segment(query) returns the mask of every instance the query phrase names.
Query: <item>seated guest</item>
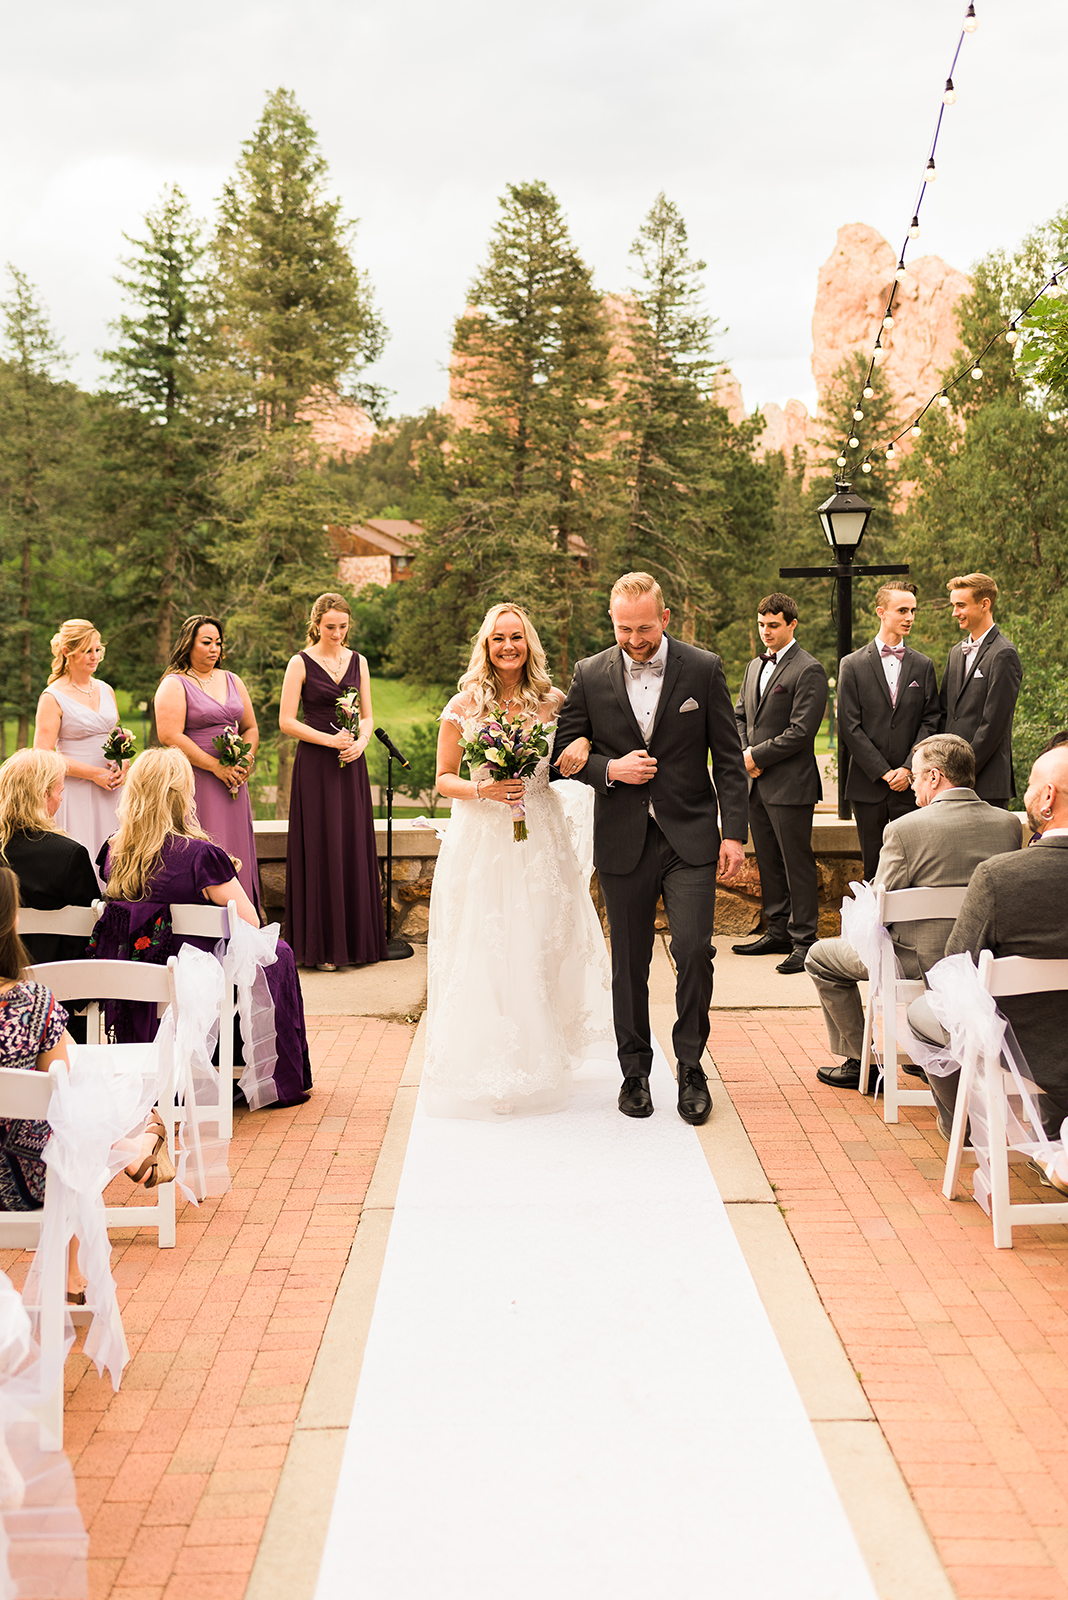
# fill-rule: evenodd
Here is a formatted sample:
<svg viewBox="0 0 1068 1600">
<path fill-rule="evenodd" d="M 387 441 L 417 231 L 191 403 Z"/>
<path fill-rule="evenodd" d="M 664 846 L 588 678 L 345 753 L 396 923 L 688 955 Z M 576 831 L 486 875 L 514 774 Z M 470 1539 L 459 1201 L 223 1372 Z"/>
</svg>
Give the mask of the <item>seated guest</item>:
<svg viewBox="0 0 1068 1600">
<path fill-rule="evenodd" d="M 52 749 L 24 749 L 16 752 L 0 768 L 0 859 L 14 871 L 19 882 L 20 906 L 43 911 L 55 911 L 68 905 L 89 906 L 99 894 L 99 885 L 86 848 L 62 832 L 53 820 L 63 798 L 65 770 L 64 759 Z M 53 934 L 29 934 L 22 941 L 34 964 L 83 958 L 86 950 L 86 938 Z"/>
<path fill-rule="evenodd" d="M 165 747 L 144 751 L 130 767 L 119 808 L 119 829 L 101 852 L 97 862 L 106 883 L 107 909 L 97 926 L 93 952 L 98 958 L 145 959 L 162 964 L 187 941 L 211 952 L 215 940 L 174 936 L 171 930 L 169 905 L 210 902 L 222 906 L 233 900 L 240 918 L 258 928 L 261 920 L 237 877 L 238 864 L 220 847 L 210 842 L 196 820 L 193 767 L 182 751 Z M 264 969 L 275 1010 L 277 1062 L 273 1075 L 278 1105 L 293 1105 L 306 1100 L 311 1081 L 302 999 L 291 948 L 279 939 L 276 962 Z M 120 1042 L 151 1039 L 155 1031 L 155 1017 L 150 1008 L 130 1006 L 119 1011 Z"/>
<path fill-rule="evenodd" d="M 987 860 L 976 868 L 959 915 L 949 935 L 944 954 L 969 953 L 976 962 L 982 949 L 990 949 L 995 957 L 1016 956 L 1043 959 L 1068 959 L 1068 922 L 1064 919 L 1068 898 L 1068 748 L 1059 745 L 1040 756 L 1032 768 L 1025 800 L 1028 822 L 1039 838 L 1024 851 Z M 1049 1137 L 1059 1139 L 1062 1120 L 1068 1115 L 1068 990 L 1001 998 L 997 1006 L 1011 1024 L 1033 1080 L 1043 1091 L 1037 1106 Z M 938 1105 L 940 1130 L 947 1138 L 952 1124 L 959 1073 L 931 1077 L 931 1087 Z M 909 1022 L 914 1031 L 936 1043 L 948 1043 L 925 998 L 909 1007 Z"/>
<path fill-rule="evenodd" d="M 976 867 L 993 855 L 1021 850 L 1022 832 L 1019 818 L 979 799 L 974 791 L 975 767 L 972 747 L 958 735 L 944 734 L 930 737 L 916 746 L 911 759 L 912 785 L 919 809 L 891 822 L 886 829 L 874 884 L 890 890 L 960 886 L 968 884 Z M 810 950 L 804 968 L 814 980 L 824 1014 L 831 1053 L 846 1057 L 839 1065 L 818 1069 L 817 1078 L 833 1087 L 859 1088 L 864 1018 L 858 985 L 869 976 L 855 949 L 843 938 L 820 939 Z M 945 954 L 945 941 L 953 925 L 947 918 L 888 927 L 904 977 L 918 979 Z"/>
</svg>

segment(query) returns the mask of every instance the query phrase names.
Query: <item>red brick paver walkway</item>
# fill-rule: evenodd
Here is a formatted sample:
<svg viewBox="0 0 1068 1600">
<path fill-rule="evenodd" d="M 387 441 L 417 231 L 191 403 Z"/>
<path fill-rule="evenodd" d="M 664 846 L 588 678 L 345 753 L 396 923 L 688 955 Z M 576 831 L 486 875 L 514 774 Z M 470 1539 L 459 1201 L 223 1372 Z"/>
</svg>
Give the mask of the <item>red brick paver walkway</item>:
<svg viewBox="0 0 1068 1600">
<path fill-rule="evenodd" d="M 68 1359 L 65 1439 L 90 1540 L 90 1595 L 98 1600 L 237 1600 L 243 1595 L 308 1379 L 354 1235 L 415 1029 L 374 1019 L 312 1017 L 308 1027 L 316 1090 L 306 1105 L 288 1110 L 238 1114 L 231 1151 L 232 1193 L 198 1207 L 180 1204 L 176 1249 L 159 1251 L 149 1233 L 114 1234 L 113 1264 L 131 1357 L 117 1395 L 77 1348 Z M 0 1251 L 0 1265 L 21 1283 L 28 1257 Z M 120 1177 L 107 1197 L 144 1198 Z"/>
<path fill-rule="evenodd" d="M 905 1108 L 898 1126 L 886 1126 L 870 1099 L 819 1084 L 815 1067 L 830 1062 L 819 1012 L 713 1013 L 709 1048 L 786 1215 L 789 1226 L 962 1600 L 1065 1600 L 1068 1595 L 1068 1229 L 1062 1226 L 1015 1229 L 1013 1250 L 995 1250 L 989 1220 L 970 1197 L 947 1204 L 940 1192 L 945 1152 L 929 1109 Z M 1047 1199 L 1051 1194 L 1017 1173 L 1013 1176 L 1013 1199 Z"/>
</svg>

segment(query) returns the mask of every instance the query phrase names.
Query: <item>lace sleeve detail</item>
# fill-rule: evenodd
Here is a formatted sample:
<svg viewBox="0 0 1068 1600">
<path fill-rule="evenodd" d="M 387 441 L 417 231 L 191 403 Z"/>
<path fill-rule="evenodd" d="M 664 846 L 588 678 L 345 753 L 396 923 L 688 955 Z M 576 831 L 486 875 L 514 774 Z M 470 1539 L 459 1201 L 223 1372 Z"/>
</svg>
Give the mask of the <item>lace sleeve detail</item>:
<svg viewBox="0 0 1068 1600">
<path fill-rule="evenodd" d="M 462 729 L 462 725 L 465 718 L 471 715 L 470 707 L 465 704 L 464 696 L 457 694 L 449 701 L 441 713 L 438 720 L 452 722 L 457 728 Z"/>
</svg>

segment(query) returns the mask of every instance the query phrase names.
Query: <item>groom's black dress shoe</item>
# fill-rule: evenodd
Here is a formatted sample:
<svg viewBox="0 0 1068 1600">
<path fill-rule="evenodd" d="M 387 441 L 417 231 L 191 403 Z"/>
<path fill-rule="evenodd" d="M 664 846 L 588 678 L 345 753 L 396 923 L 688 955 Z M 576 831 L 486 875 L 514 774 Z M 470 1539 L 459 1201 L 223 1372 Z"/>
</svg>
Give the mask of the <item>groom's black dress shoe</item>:
<svg viewBox="0 0 1068 1600">
<path fill-rule="evenodd" d="M 805 968 L 805 961 L 811 945 L 799 945 L 792 947 L 791 953 L 782 962 L 777 964 L 776 971 L 782 974 L 790 975 L 803 972 Z"/>
<path fill-rule="evenodd" d="M 770 933 L 766 933 L 753 943 L 732 945 L 732 950 L 735 954 L 744 955 L 770 955 L 774 954 L 787 955 L 791 953 L 794 947 L 789 939 L 778 938 Z"/>
<path fill-rule="evenodd" d="M 861 1066 L 858 1058 L 850 1058 L 833 1067 L 817 1069 L 817 1077 L 820 1081 L 833 1087 L 847 1089 L 859 1089 Z M 874 1071 L 871 1076 L 874 1083 L 875 1075 Z"/>
<path fill-rule="evenodd" d="M 706 1075 L 700 1066 L 688 1066 L 678 1063 L 678 1111 L 683 1120 L 695 1126 L 702 1125 L 707 1121 L 712 1109 L 712 1100 L 708 1089 Z"/>
<path fill-rule="evenodd" d="M 626 1115 L 637 1118 L 652 1116 L 654 1109 L 649 1088 L 649 1080 L 647 1076 L 629 1076 L 624 1078 L 618 1101 L 619 1110 Z"/>
</svg>

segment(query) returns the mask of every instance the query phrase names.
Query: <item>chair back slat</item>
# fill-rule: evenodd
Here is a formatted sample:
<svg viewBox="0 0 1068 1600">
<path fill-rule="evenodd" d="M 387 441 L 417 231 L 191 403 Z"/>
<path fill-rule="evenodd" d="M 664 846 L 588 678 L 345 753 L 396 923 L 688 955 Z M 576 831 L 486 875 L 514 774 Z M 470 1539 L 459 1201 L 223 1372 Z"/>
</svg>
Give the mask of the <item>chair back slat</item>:
<svg viewBox="0 0 1068 1600">
<path fill-rule="evenodd" d="M 980 979 L 995 998 L 999 997 L 1068 990 L 1068 960 L 1031 958 L 1012 956 L 996 958 L 988 951 L 982 951 L 979 967 Z"/>
<path fill-rule="evenodd" d="M 936 887 L 918 887 L 889 891 L 881 888 L 878 892 L 882 924 L 932 920 L 956 919 L 965 898 L 967 886 Z"/>
<path fill-rule="evenodd" d="M 43 1120 L 47 1115 L 53 1089 L 53 1079 L 50 1073 L 0 1067 L 0 1116 L 8 1118 Z"/>
<path fill-rule="evenodd" d="M 58 1000 L 84 998 L 155 1002 L 164 1006 L 174 1002 L 174 981 L 170 966 L 158 966 L 142 962 L 111 960 L 81 960 L 41 964 L 30 969 L 32 980 L 47 986 Z"/>
<path fill-rule="evenodd" d="M 184 937 L 229 938 L 229 920 L 226 908 L 212 904 L 208 905 L 173 904 L 169 907 L 174 935 Z"/>
<path fill-rule="evenodd" d="M 42 911 L 22 906 L 18 912 L 17 929 L 20 936 L 27 935 L 50 934 L 89 938 L 92 934 L 99 915 L 94 907 L 69 905 L 53 911 Z"/>
</svg>

